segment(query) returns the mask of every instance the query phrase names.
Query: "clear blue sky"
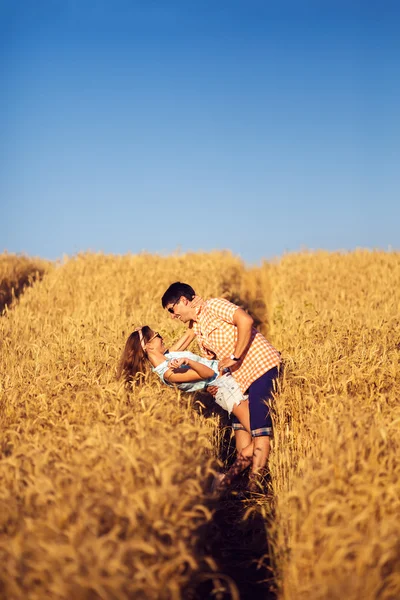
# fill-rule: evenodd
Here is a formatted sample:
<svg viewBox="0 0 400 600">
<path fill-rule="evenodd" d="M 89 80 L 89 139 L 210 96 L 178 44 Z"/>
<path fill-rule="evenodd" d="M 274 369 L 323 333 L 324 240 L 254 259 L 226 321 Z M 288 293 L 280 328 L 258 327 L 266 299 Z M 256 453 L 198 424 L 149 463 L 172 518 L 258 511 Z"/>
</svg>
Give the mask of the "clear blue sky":
<svg viewBox="0 0 400 600">
<path fill-rule="evenodd" d="M 110 253 L 164 252 L 228 248 L 251 263 L 305 247 L 335 250 L 362 247 L 400 248 L 400 152 L 399 3 L 386 1 L 320 0 L 277 1 L 259 0 L 141 0 L 0 0 L 0 251 L 20 252 L 52 259 L 88 249 Z"/>
</svg>

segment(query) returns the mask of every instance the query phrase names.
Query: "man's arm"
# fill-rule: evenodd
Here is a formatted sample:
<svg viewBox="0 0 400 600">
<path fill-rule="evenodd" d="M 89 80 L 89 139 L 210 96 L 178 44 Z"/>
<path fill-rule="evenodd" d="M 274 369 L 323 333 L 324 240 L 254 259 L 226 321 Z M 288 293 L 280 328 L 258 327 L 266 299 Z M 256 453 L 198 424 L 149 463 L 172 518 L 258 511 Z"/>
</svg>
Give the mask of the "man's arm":
<svg viewBox="0 0 400 600">
<path fill-rule="evenodd" d="M 175 342 L 169 349 L 171 351 L 184 351 L 188 347 L 195 337 L 195 335 L 194 331 L 192 327 L 192 323 L 190 322 L 188 330 L 183 334 L 180 339 Z"/>
<path fill-rule="evenodd" d="M 254 321 L 250 315 L 240 308 L 237 308 L 233 315 L 233 323 L 237 328 L 237 340 L 235 349 L 233 354 L 237 358 L 241 358 L 249 343 L 251 338 L 251 332 Z M 219 369 L 220 371 L 225 368 L 233 367 L 238 361 L 231 360 L 228 356 L 219 360 Z"/>
</svg>

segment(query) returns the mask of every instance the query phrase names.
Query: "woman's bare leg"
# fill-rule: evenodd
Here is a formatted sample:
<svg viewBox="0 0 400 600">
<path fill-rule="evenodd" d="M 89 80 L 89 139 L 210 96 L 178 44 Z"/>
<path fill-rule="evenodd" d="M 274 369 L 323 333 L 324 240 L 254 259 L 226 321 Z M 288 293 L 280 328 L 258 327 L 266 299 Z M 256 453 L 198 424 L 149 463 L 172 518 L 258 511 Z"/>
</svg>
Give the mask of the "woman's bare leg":
<svg viewBox="0 0 400 600">
<path fill-rule="evenodd" d="M 240 422 L 246 429 L 246 431 L 242 430 L 236 430 L 235 435 L 236 447 L 239 463 L 242 467 L 241 471 L 248 466 L 245 462 L 247 463 L 249 458 L 253 459 L 254 447 L 253 439 L 251 435 L 250 424 L 249 401 L 247 400 L 235 405 L 232 412 L 238 418 Z M 233 468 L 236 463 L 234 463 Z"/>
<path fill-rule="evenodd" d="M 245 456 L 242 454 L 240 454 L 225 475 L 220 478 L 218 483 L 215 488 L 218 492 L 229 488 L 235 478 L 243 471 L 251 465 L 252 461 L 252 456 Z"/>
<path fill-rule="evenodd" d="M 250 420 L 248 403 L 248 399 L 235 406 L 232 412 L 239 420 L 246 430 L 235 430 L 235 438 L 237 454 L 237 458 L 225 475 L 221 477 L 215 489 L 221 491 L 229 487 L 233 481 L 240 473 L 251 465 L 253 458 L 253 444 L 252 437 L 250 433 Z"/>
<path fill-rule="evenodd" d="M 250 445 L 252 444 L 252 438 L 250 434 L 246 431 L 242 430 L 235 430 L 235 442 L 237 454 L 239 454 L 246 448 Z"/>
<path fill-rule="evenodd" d="M 250 422 L 249 401 L 245 400 L 237 404 L 235 404 L 231 412 L 237 417 L 241 424 L 245 427 L 246 431 L 250 434 Z"/>
</svg>

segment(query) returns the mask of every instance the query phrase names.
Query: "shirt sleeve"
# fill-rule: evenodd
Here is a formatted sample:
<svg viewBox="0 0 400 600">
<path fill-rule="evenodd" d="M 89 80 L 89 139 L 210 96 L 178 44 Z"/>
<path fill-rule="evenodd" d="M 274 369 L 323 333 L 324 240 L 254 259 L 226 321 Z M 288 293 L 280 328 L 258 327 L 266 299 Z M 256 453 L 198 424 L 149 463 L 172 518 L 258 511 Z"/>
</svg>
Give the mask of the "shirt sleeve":
<svg viewBox="0 0 400 600">
<path fill-rule="evenodd" d="M 165 363 L 163 363 L 154 369 L 153 370 L 159 377 L 164 384 L 170 385 L 164 378 L 164 376 L 169 367 L 168 368 L 168 363 L 166 360 Z"/>
<path fill-rule="evenodd" d="M 216 315 L 224 321 L 230 324 L 234 324 L 233 318 L 234 314 L 239 307 L 225 299 L 221 298 L 215 298 L 207 301 L 208 308 Z"/>
</svg>

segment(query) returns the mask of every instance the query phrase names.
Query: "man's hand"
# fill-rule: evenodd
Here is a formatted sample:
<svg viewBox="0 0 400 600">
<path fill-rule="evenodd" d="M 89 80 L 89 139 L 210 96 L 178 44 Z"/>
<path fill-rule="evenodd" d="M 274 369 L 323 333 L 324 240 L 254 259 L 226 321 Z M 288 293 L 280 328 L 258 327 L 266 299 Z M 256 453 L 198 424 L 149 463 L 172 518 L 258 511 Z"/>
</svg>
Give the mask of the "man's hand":
<svg viewBox="0 0 400 600">
<path fill-rule="evenodd" d="M 227 357 L 222 359 L 219 362 L 219 369 L 220 375 L 224 374 L 224 370 L 227 369 L 229 369 L 238 363 L 235 361 Z"/>
</svg>

